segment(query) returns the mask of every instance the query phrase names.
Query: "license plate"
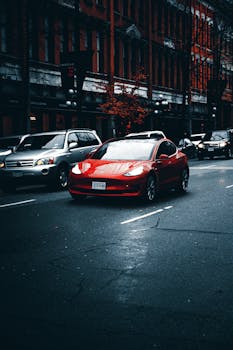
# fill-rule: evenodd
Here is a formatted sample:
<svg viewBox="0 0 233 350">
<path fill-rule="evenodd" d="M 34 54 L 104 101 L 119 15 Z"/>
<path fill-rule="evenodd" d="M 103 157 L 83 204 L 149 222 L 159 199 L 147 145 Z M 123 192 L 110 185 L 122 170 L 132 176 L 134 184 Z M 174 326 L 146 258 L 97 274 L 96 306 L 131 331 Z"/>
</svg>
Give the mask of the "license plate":
<svg viewBox="0 0 233 350">
<path fill-rule="evenodd" d="M 93 181 L 92 184 L 92 189 L 97 190 L 105 190 L 106 188 L 106 182 L 101 182 Z"/>
<path fill-rule="evenodd" d="M 209 153 L 210 152 L 215 150 L 212 148 L 208 148 Z"/>
</svg>

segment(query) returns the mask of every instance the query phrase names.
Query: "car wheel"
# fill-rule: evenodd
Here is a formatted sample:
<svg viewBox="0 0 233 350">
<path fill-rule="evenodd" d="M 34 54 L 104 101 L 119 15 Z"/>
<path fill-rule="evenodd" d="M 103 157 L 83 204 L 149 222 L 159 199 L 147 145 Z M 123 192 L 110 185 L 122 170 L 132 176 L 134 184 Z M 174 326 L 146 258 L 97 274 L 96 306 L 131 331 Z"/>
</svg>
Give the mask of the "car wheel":
<svg viewBox="0 0 233 350">
<path fill-rule="evenodd" d="M 187 168 L 183 170 L 181 174 L 179 184 L 177 190 L 178 188 L 178 191 L 182 192 L 186 192 L 188 188 L 189 177 L 189 173 Z"/>
<path fill-rule="evenodd" d="M 68 184 L 68 169 L 64 166 L 62 166 L 58 168 L 57 179 L 57 184 L 60 189 L 66 189 Z"/>
<path fill-rule="evenodd" d="M 151 175 L 148 176 L 145 189 L 144 198 L 146 202 L 151 202 L 155 200 L 157 193 L 157 185 L 155 176 Z"/>
</svg>

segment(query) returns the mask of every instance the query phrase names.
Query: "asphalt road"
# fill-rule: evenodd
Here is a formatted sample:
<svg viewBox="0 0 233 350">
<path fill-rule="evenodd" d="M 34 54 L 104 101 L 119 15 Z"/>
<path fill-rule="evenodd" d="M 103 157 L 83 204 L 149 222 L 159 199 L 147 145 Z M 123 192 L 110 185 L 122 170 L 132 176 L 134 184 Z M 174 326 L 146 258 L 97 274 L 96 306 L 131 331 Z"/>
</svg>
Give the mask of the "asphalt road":
<svg viewBox="0 0 233 350">
<path fill-rule="evenodd" d="M 74 202 L 67 192 L 50 192 L 44 187 L 20 188 L 15 195 L 0 194 L 0 280 L 1 296 L 0 300 L 1 320 L 0 335 L 2 344 L 7 344 L 1 349 L 77 349 L 109 349 L 155 349 L 214 350 L 233 349 L 233 160 L 216 159 L 202 161 L 190 160 L 190 184 L 188 193 L 182 195 L 175 192 L 162 193 L 154 204 L 146 205 L 137 200 L 128 199 L 90 198 L 80 204 Z"/>
</svg>

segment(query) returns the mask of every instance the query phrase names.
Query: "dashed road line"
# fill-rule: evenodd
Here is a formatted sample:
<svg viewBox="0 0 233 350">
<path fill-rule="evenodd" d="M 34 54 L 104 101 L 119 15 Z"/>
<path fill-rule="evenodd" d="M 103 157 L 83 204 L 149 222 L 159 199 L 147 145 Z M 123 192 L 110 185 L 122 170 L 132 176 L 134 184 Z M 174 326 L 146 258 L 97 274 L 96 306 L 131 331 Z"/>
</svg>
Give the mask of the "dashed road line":
<svg viewBox="0 0 233 350">
<path fill-rule="evenodd" d="M 218 170 L 233 170 L 233 167 L 227 166 L 191 166 L 190 169 L 199 170 L 215 170 L 213 171 Z"/>
<path fill-rule="evenodd" d="M 24 204 L 29 203 L 37 200 L 35 199 L 29 199 L 31 200 L 27 200 L 18 202 L 11 203 L 0 205 L 0 208 L 8 207 L 13 206 Z"/>
<path fill-rule="evenodd" d="M 232 185 L 229 185 L 225 187 L 226 189 L 231 188 L 233 187 L 233 183 Z"/>
<path fill-rule="evenodd" d="M 151 212 L 148 213 L 134 218 L 121 222 L 122 226 L 124 224 L 127 224 L 135 221 L 140 220 L 153 215 L 163 212 L 165 210 L 167 210 L 173 208 L 173 206 L 168 206 L 162 209 L 159 209 L 155 211 Z"/>
</svg>

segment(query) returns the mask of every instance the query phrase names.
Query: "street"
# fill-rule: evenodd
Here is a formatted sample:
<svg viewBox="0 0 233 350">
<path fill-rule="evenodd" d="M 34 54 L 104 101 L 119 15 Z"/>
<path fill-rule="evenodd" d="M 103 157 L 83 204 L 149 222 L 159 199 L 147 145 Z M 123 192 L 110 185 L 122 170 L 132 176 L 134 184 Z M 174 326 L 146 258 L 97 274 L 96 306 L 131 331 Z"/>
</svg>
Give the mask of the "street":
<svg viewBox="0 0 233 350">
<path fill-rule="evenodd" d="M 201 161 L 189 160 L 190 172 L 189 190 L 185 195 L 173 191 L 159 194 L 159 199 L 152 204 L 145 204 L 139 200 L 89 197 L 83 203 L 76 203 L 66 191 L 52 192 L 42 186 L 21 188 L 14 194 L 0 194 L 0 219 L 1 231 L 0 240 L 1 326 L 1 343 L 6 345 L 1 349 L 103 349 L 172 349 L 214 350 L 233 349 L 233 254 L 233 160 L 219 159 Z"/>
</svg>

